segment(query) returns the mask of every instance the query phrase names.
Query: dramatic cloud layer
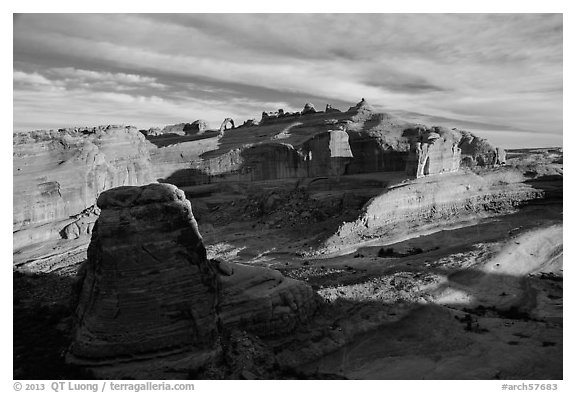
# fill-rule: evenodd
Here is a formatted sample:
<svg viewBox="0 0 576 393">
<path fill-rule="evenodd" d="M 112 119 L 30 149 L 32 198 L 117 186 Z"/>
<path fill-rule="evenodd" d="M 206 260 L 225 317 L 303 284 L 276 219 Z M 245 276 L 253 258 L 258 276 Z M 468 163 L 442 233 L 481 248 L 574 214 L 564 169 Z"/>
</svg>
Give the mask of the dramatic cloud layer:
<svg viewBox="0 0 576 393">
<path fill-rule="evenodd" d="M 226 116 L 238 119 L 257 118 L 262 110 L 298 110 L 309 100 L 321 109 L 327 103 L 345 109 L 363 97 L 379 109 L 427 123 L 467 128 L 506 146 L 562 145 L 562 15 L 513 15 L 471 15 L 372 14 L 354 15 L 290 14 L 98 15 L 17 15 L 14 25 L 14 130 L 21 130 L 79 125 L 126 123 L 145 128 L 203 118 L 215 126 Z"/>
</svg>

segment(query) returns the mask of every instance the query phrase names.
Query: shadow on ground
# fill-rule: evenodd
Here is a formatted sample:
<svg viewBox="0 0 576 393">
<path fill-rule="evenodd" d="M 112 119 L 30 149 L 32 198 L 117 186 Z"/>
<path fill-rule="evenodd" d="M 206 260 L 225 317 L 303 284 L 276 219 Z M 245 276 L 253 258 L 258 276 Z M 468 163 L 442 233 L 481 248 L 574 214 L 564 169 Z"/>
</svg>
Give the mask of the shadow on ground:
<svg viewBox="0 0 576 393">
<path fill-rule="evenodd" d="M 282 351 L 289 347 L 296 357 L 299 350 L 305 351 L 319 340 L 346 335 L 347 344 L 307 364 L 304 368 L 292 367 L 276 371 L 272 378 L 281 379 L 329 378 L 346 376 L 351 378 L 402 379 L 429 378 L 436 379 L 501 378 L 496 369 L 504 369 L 504 378 L 522 365 L 528 374 L 519 373 L 518 378 L 544 379 L 562 379 L 562 317 L 543 316 L 538 314 L 534 296 L 521 296 L 499 305 L 474 299 L 470 302 L 439 305 L 431 303 L 424 304 L 403 295 L 411 292 L 412 281 L 398 281 L 390 292 L 391 297 L 376 301 L 369 299 L 338 299 L 321 307 L 315 320 L 297 329 L 293 341 L 283 339 Z M 74 279 L 53 274 L 27 275 L 14 272 L 14 379 L 84 379 L 90 376 L 64 362 L 63 355 L 71 340 L 72 322 L 70 300 Z M 448 274 L 449 282 L 443 285 L 465 289 L 467 284 L 493 289 L 511 282 L 521 282 L 522 289 L 541 288 L 543 295 L 554 301 L 562 298 L 562 277 L 553 275 L 517 277 L 476 271 L 469 269 L 440 270 Z M 367 331 L 355 334 L 354 329 L 363 325 L 382 312 L 391 314 L 390 322 L 377 323 Z M 493 367 L 483 371 L 481 361 L 496 362 Z M 413 371 L 399 371 L 400 364 Z M 400 319 L 394 319 L 394 313 L 403 313 Z M 481 292 L 483 288 L 475 288 L 474 293 Z"/>
</svg>

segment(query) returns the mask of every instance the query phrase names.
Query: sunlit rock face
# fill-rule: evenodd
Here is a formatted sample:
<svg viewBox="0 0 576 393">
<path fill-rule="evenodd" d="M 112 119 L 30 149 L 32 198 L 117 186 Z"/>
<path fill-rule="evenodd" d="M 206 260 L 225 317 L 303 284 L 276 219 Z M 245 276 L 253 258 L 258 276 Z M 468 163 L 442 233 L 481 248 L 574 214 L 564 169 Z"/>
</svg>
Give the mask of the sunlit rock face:
<svg viewBox="0 0 576 393">
<path fill-rule="evenodd" d="M 405 237 L 413 231 L 438 228 L 444 225 L 463 221 L 472 217 L 483 217 L 507 214 L 514 211 L 515 207 L 532 200 L 544 198 L 545 192 L 523 183 L 521 176 L 510 176 L 504 172 L 493 177 L 461 172 L 425 179 L 421 179 L 396 187 L 373 198 L 364 206 L 360 215 L 356 220 L 342 223 L 334 235 L 325 241 L 324 251 L 347 250 L 351 244 L 355 245 L 375 239 L 382 241 L 392 242 Z"/>
<path fill-rule="evenodd" d="M 76 310 L 77 326 L 73 344 L 70 350 L 70 361 L 80 365 L 117 364 L 128 358 L 154 359 L 173 354 L 195 352 L 207 354 L 217 352 L 217 310 L 219 281 L 215 267 L 206 259 L 206 252 L 188 201 L 182 191 L 171 185 L 151 184 L 143 187 L 120 187 L 102 193 L 98 199 L 98 205 L 102 210 L 93 233 L 88 252 L 88 260 L 80 270 Z"/>
<path fill-rule="evenodd" d="M 216 130 L 207 130 L 204 122 L 183 123 L 148 132 L 138 132 L 134 127 L 112 126 L 14 134 L 14 189 L 13 242 L 15 251 L 46 240 L 88 238 L 97 219 L 96 198 L 103 191 L 117 186 L 146 184 L 153 181 L 169 183 L 180 187 L 219 182 L 247 182 L 278 179 L 340 176 L 376 172 L 403 172 L 408 177 L 419 177 L 457 171 L 462 166 L 493 166 L 505 163 L 505 152 L 468 132 L 415 124 L 385 113 L 378 113 L 364 99 L 344 113 L 329 107 L 326 112 L 311 110 L 313 106 L 309 104 L 307 113 L 281 111 L 265 115 L 259 124 L 228 129 L 221 134 Z"/>
<path fill-rule="evenodd" d="M 107 126 L 87 129 L 64 129 L 56 131 L 42 131 L 14 134 L 13 139 L 13 209 L 14 249 L 38 242 L 62 237 L 61 231 L 67 226 L 83 218 L 77 229 L 69 229 L 88 236 L 95 219 L 88 219 L 85 213 L 93 207 L 99 194 L 103 191 L 117 186 L 145 184 L 153 181 L 150 159 L 144 136 L 133 127 L 115 126 Z"/>
<path fill-rule="evenodd" d="M 465 131 L 460 131 L 462 135 L 459 145 L 462 157 L 462 163 L 464 166 L 473 167 L 477 166 L 484 167 L 490 167 L 505 164 L 506 162 L 506 153 L 504 149 L 500 147 L 496 147 L 489 143 L 486 139 L 480 138 L 469 132 Z"/>
<path fill-rule="evenodd" d="M 468 132 L 436 126 L 428 126 L 407 121 L 387 113 L 379 113 L 364 99 L 343 113 L 328 105 L 326 111 L 316 111 L 310 103 L 300 112 L 286 112 L 281 109 L 275 112 L 263 112 L 261 122 L 230 129 L 221 133 L 208 131 L 193 141 L 184 136 L 161 140 L 157 137 L 148 136 L 155 176 L 159 181 L 174 184 L 180 187 L 219 182 L 238 181 L 246 182 L 290 178 L 337 176 L 377 172 L 404 172 L 407 177 L 419 177 L 457 171 L 462 166 L 494 166 L 505 162 L 505 152 Z"/>
<path fill-rule="evenodd" d="M 461 159 L 461 150 L 458 146 L 460 135 L 452 131 L 438 128 L 424 131 L 412 139 L 412 143 L 407 163 L 406 170 L 407 174 L 418 178 L 424 176 L 458 171 Z"/>
</svg>

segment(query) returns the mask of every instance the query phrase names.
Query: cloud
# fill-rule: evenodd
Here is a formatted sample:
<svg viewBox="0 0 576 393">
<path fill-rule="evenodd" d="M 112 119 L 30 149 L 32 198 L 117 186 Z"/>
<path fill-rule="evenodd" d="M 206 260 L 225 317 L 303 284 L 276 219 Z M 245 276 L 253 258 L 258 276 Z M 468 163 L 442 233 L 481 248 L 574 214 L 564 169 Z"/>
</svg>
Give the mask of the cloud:
<svg viewBox="0 0 576 393">
<path fill-rule="evenodd" d="M 415 112 L 462 122 L 478 122 L 499 128 L 562 134 L 562 14 L 526 14 L 232 14 L 90 15 L 56 14 L 52 15 L 23 15 L 14 26 L 15 90 L 61 88 L 72 91 L 125 93 L 132 97 L 157 97 L 163 100 L 160 106 L 173 105 L 177 114 L 179 104 L 195 100 L 219 105 L 219 111 L 234 116 L 257 117 L 262 110 L 274 110 L 278 106 L 256 108 L 252 103 L 284 106 L 298 110 L 305 101 L 319 100 L 340 105 L 351 104 L 364 97 L 383 110 Z M 216 111 L 208 105 L 203 105 L 210 115 L 216 117 Z"/>
<path fill-rule="evenodd" d="M 157 82 L 156 78 L 135 74 L 104 72 L 67 67 L 65 68 L 52 68 L 44 70 L 43 73 L 37 72 L 28 72 L 17 70 L 14 71 L 14 82 L 17 89 L 52 90 L 66 90 L 83 89 L 98 92 L 120 92 L 137 91 L 146 92 L 150 95 L 153 91 L 164 90 L 169 86 Z"/>
<path fill-rule="evenodd" d="M 22 85 L 30 87 L 58 87 L 52 81 L 42 75 L 38 73 L 28 73 L 21 71 L 13 71 L 13 80 L 14 84 L 18 85 Z"/>
<path fill-rule="evenodd" d="M 113 83 L 121 85 L 143 85 L 155 88 L 164 88 L 164 85 L 157 82 L 156 78 L 136 74 L 118 73 L 93 71 L 93 70 L 76 69 L 72 67 L 66 67 L 64 68 L 55 68 L 50 70 L 50 74 L 64 79 L 66 81 L 90 83 Z"/>
<path fill-rule="evenodd" d="M 170 99 L 154 95 L 145 95 L 131 92 L 111 91 L 98 91 L 79 84 L 63 84 L 59 81 L 53 82 L 39 74 L 29 74 L 18 72 L 19 78 L 27 81 L 36 79 L 45 83 L 36 85 L 32 88 L 23 88 L 14 91 L 14 119 L 19 119 L 14 125 L 14 131 L 23 131 L 35 129 L 58 128 L 72 126 L 86 126 L 104 124 L 131 124 L 143 129 L 151 127 L 203 119 L 215 127 L 232 112 L 244 118 L 248 118 L 262 107 L 290 107 L 286 102 L 265 102 L 243 98 L 235 98 L 224 101 L 200 99 L 184 95 L 175 95 Z M 54 83 L 62 85 L 59 89 L 53 89 Z"/>
</svg>

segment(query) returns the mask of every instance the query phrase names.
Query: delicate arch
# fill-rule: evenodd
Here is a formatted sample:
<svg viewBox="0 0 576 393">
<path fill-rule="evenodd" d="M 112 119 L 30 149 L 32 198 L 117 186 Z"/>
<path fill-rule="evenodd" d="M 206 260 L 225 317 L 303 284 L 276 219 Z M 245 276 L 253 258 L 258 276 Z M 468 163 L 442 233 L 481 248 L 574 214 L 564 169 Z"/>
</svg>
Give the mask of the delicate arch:
<svg viewBox="0 0 576 393">
<path fill-rule="evenodd" d="M 235 127 L 233 119 L 229 118 L 226 118 L 222 123 L 219 130 L 220 134 L 224 134 L 222 133 L 229 128 L 225 128 L 229 125 L 232 127 L 229 129 L 234 129 Z"/>
</svg>

